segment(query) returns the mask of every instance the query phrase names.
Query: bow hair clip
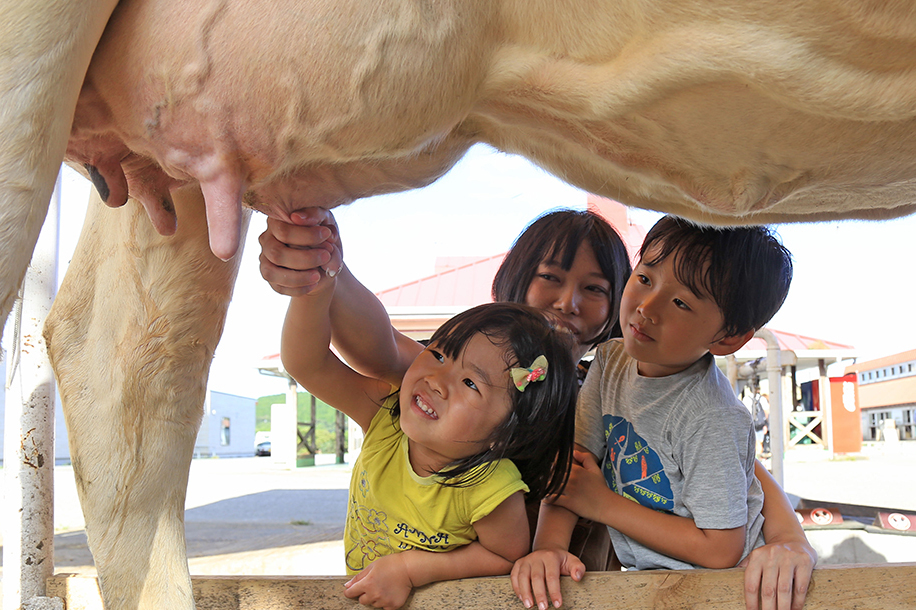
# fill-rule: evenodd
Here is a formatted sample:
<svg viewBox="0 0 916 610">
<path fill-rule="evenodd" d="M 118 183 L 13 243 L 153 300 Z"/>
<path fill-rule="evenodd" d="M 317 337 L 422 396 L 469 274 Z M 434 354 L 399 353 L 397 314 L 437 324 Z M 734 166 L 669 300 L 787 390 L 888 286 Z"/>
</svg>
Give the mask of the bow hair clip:
<svg viewBox="0 0 916 610">
<path fill-rule="evenodd" d="M 548 367 L 548 363 L 545 356 L 541 355 L 536 358 L 529 368 L 511 368 L 510 374 L 515 387 L 522 393 L 531 381 L 535 382 L 545 380 Z"/>
</svg>

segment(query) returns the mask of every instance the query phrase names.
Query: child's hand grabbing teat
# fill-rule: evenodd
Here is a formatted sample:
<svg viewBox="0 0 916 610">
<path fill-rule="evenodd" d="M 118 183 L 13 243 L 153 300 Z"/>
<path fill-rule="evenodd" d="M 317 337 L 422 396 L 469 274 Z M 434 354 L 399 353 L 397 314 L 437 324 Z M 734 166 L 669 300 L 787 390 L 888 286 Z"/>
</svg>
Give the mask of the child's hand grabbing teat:
<svg viewBox="0 0 916 610">
<path fill-rule="evenodd" d="M 343 270 L 342 245 L 335 220 L 329 210 L 313 207 L 294 212 L 290 216 L 291 223 L 268 217 L 266 230 L 259 238 L 262 250 L 259 260 L 261 274 L 276 292 L 289 296 L 298 296 L 311 293 L 330 283 L 326 278 L 332 278 Z"/>
</svg>

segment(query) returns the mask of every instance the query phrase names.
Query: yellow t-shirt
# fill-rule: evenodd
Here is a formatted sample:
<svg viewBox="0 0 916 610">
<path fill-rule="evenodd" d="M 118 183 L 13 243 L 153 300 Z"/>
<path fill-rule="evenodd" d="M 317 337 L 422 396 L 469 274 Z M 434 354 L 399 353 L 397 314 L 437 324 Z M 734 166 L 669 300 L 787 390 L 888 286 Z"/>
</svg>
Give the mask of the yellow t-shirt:
<svg viewBox="0 0 916 610">
<path fill-rule="evenodd" d="M 430 551 L 444 552 L 468 544 L 478 538 L 472 524 L 485 516 L 516 491 L 529 491 L 515 465 L 509 460 L 500 460 L 481 483 L 467 487 L 452 487 L 441 485 L 436 476 L 422 477 L 413 471 L 408 458 L 408 439 L 399 429 L 387 408 L 382 408 L 373 418 L 351 476 L 345 534 L 346 566 L 349 574 L 357 573 L 378 557 L 414 548 Z"/>
</svg>

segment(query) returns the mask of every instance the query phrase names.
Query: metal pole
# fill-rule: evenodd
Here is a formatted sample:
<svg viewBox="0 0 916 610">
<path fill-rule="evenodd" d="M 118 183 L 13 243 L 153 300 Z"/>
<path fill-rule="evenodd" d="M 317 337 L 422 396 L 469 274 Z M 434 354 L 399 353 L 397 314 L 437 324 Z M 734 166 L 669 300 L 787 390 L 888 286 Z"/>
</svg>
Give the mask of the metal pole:
<svg viewBox="0 0 916 610">
<path fill-rule="evenodd" d="M 822 418 L 822 439 L 825 443 L 829 458 L 834 458 L 833 427 L 833 421 L 830 380 L 827 371 L 826 361 L 823 359 L 818 359 L 819 377 L 819 401 Z"/>
<path fill-rule="evenodd" d="M 315 396 L 310 394 L 310 427 L 307 435 L 306 446 L 307 450 L 314 455 L 317 451 L 316 429 L 317 427 L 317 400 Z"/>
<path fill-rule="evenodd" d="M 774 334 L 765 328 L 757 331 L 754 336 L 765 339 L 767 346 L 767 367 L 770 411 L 771 463 L 771 472 L 777 483 L 782 487 L 784 482 L 785 423 L 783 412 L 781 375 L 782 371 L 780 349 Z"/>
<path fill-rule="evenodd" d="M 336 460 L 336 464 L 343 464 L 347 448 L 346 445 L 347 418 L 342 412 L 337 411 L 335 416 Z"/>
<path fill-rule="evenodd" d="M 5 499 L 3 521 L 3 609 L 12 610 L 46 604 L 46 581 L 53 573 L 53 514 L 54 420 L 55 389 L 53 376 L 42 334 L 42 328 L 56 293 L 59 232 L 60 182 L 59 176 L 53 197 L 15 309 L 9 320 L 8 329 L 11 340 L 8 354 L 5 409 L 4 470 Z"/>
</svg>

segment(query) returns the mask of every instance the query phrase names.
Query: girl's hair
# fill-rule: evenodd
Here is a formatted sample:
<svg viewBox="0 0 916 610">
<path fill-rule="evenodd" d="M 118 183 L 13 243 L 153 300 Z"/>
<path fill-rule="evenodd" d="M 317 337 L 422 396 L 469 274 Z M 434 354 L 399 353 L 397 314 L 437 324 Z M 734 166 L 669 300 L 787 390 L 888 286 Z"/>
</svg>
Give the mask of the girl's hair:
<svg viewBox="0 0 916 610">
<path fill-rule="evenodd" d="M 492 287 L 492 294 L 494 301 L 525 303 L 530 285 L 542 262 L 552 260 L 568 271 L 572 266 L 579 247 L 585 240 L 591 247 L 603 274 L 610 283 L 610 304 L 608 321 L 596 337 L 585 339 L 581 343 L 595 345 L 613 336 L 621 336 L 618 320 L 622 292 L 631 272 L 631 264 L 625 245 L 613 227 L 598 214 L 588 211 L 561 209 L 544 214 L 529 225 L 517 239 L 495 275 Z"/>
<path fill-rule="evenodd" d="M 528 499 L 538 500 L 549 494 L 560 492 L 565 484 L 571 466 L 574 431 L 576 396 L 578 388 L 574 362 L 571 355 L 572 335 L 554 325 L 552 318 L 538 309 L 515 303 L 491 303 L 478 306 L 456 315 L 440 327 L 430 340 L 430 344 L 452 359 L 458 358 L 471 338 L 480 332 L 496 346 L 503 348 L 506 367 L 503 373 L 512 406 L 510 413 L 485 440 L 488 448 L 480 453 L 457 460 L 438 473 L 446 486 L 469 486 L 478 483 L 487 476 L 497 460 L 510 458 L 520 471 L 523 480 L 529 487 Z M 548 361 L 547 376 L 541 381 L 530 382 L 522 393 L 511 383 L 510 368 L 529 368 L 535 359 L 543 355 Z M 395 417 L 400 415 L 396 400 L 392 412 Z"/>
</svg>

